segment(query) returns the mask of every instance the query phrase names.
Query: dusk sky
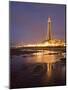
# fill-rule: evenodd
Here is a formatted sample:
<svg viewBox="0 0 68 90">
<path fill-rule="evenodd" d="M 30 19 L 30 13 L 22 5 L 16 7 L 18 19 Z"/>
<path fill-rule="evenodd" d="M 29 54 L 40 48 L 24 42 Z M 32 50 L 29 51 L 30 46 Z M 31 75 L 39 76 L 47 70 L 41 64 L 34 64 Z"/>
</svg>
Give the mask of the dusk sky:
<svg viewBox="0 0 68 90">
<path fill-rule="evenodd" d="M 24 44 L 33 43 L 39 43 L 46 39 L 47 31 L 47 24 L 48 18 L 50 15 L 52 22 L 52 35 L 53 33 L 52 37 L 58 39 L 63 39 L 64 41 L 65 37 L 65 5 L 60 5 L 44 4 L 33 3 L 17 2 L 10 2 L 10 10 L 9 8 L 10 12 L 10 42 L 14 44 L 20 43 Z"/>
</svg>

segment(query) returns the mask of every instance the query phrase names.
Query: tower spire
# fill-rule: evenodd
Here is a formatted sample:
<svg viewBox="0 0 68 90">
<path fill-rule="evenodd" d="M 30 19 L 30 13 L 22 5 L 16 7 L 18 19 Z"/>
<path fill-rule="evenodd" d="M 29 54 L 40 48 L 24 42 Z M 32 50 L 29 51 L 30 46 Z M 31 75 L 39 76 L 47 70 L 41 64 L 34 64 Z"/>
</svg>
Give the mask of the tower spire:
<svg viewBox="0 0 68 90">
<path fill-rule="evenodd" d="M 52 18 L 48 17 L 48 21 L 47 32 L 47 40 L 51 40 L 52 39 L 51 28 L 52 28 L 51 23 L 51 19 Z"/>
</svg>

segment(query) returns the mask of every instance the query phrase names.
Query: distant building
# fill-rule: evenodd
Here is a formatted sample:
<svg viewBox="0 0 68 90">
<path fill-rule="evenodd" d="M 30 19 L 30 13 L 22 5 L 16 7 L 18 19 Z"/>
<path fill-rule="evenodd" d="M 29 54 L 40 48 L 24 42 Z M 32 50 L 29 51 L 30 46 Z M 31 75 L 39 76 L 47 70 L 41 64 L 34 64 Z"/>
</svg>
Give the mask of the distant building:
<svg viewBox="0 0 68 90">
<path fill-rule="evenodd" d="M 46 44 L 59 46 L 64 46 L 65 44 L 63 40 L 57 39 L 53 39 L 52 34 L 52 24 L 51 17 L 48 17 L 48 21 L 47 30 L 46 40 L 42 43 L 46 45 Z"/>
</svg>

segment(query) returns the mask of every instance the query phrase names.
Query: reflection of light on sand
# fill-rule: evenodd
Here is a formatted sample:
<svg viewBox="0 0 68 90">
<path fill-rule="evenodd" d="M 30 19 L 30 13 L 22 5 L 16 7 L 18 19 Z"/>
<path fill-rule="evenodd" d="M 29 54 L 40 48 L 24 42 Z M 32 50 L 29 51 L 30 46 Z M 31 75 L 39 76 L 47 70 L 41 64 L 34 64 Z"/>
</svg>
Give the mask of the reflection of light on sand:
<svg viewBox="0 0 68 90">
<path fill-rule="evenodd" d="M 51 76 L 52 72 L 52 64 L 48 63 L 47 66 L 47 72 L 48 78 Z"/>
<path fill-rule="evenodd" d="M 36 56 L 37 60 L 36 58 L 37 62 L 46 63 L 47 65 L 47 72 L 48 78 L 51 76 L 52 72 L 52 63 L 55 63 L 56 62 L 56 58 L 55 55 L 44 55 L 42 52 L 41 54 L 37 53 L 40 54 Z"/>
<path fill-rule="evenodd" d="M 41 52 L 39 52 L 34 54 L 35 56 L 35 58 L 36 62 L 41 63 L 46 63 L 47 65 L 47 74 L 48 78 L 50 78 L 52 74 L 52 70 L 54 66 L 53 67 L 53 63 L 58 62 L 62 56 L 62 54 L 53 54 L 57 52 L 52 51 L 44 51 L 46 52 L 43 51 Z"/>
<path fill-rule="evenodd" d="M 53 51 L 46 51 L 44 52 L 45 51 L 36 53 L 32 54 L 36 56 L 34 56 L 36 60 L 36 62 L 43 63 L 54 63 L 58 61 L 60 59 L 58 59 L 60 55 L 56 55 L 58 54 L 54 55 L 55 52 Z M 57 58 L 57 56 L 58 56 L 58 57 Z"/>
<path fill-rule="evenodd" d="M 58 62 L 59 61 L 61 60 L 59 59 L 64 57 L 64 54 L 60 53 L 61 52 L 50 51 L 44 50 L 46 51 L 43 50 L 32 54 L 32 56 L 28 57 L 27 58 L 27 63 L 42 63 L 44 68 L 45 68 L 45 65 L 43 64 L 44 62 L 47 66 L 47 73 L 48 79 L 51 77 L 53 68 L 54 68 L 54 63 Z"/>
</svg>

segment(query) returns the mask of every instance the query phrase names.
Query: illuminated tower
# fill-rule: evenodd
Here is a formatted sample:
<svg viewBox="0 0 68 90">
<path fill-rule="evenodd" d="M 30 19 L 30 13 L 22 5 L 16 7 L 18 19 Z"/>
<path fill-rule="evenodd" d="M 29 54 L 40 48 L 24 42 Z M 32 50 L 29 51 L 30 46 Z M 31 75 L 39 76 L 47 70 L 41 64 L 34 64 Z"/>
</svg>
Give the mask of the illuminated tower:
<svg viewBox="0 0 68 90">
<path fill-rule="evenodd" d="M 48 21 L 47 32 L 47 39 L 48 41 L 52 39 L 52 35 L 51 28 L 52 28 L 51 23 L 51 18 L 49 16 Z"/>
</svg>

